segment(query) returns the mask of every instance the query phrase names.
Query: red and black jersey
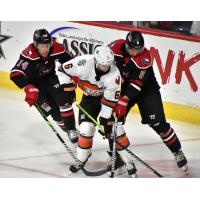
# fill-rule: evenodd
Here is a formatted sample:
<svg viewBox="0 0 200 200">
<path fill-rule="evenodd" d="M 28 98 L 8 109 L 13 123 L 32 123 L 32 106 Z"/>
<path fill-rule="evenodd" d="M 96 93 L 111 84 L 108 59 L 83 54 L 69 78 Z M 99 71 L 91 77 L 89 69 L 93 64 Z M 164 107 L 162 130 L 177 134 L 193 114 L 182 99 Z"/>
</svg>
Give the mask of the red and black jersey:
<svg viewBox="0 0 200 200">
<path fill-rule="evenodd" d="M 12 69 L 10 75 L 10 79 L 20 88 L 22 88 L 29 84 L 37 85 L 41 80 L 49 77 L 53 75 L 55 75 L 55 62 L 57 61 L 62 64 L 68 61 L 73 58 L 73 55 L 68 52 L 64 47 L 64 46 L 54 41 L 50 49 L 49 54 L 46 58 L 41 57 L 34 46 L 33 43 L 29 45 L 26 49 L 24 49 L 20 55 L 19 59 L 16 64 Z"/>
<path fill-rule="evenodd" d="M 152 65 L 153 65 L 150 51 L 145 48 L 143 52 L 140 54 L 136 56 L 131 57 L 126 50 L 125 45 L 125 40 L 121 39 L 120 39 L 111 43 L 109 46 L 112 50 L 114 54 L 116 63 L 117 66 L 120 71 L 122 77 L 124 81 L 122 85 L 122 95 L 125 95 L 129 97 L 129 99 L 132 99 L 143 90 L 146 89 L 155 88 L 159 89 L 160 88 L 156 80 Z"/>
</svg>

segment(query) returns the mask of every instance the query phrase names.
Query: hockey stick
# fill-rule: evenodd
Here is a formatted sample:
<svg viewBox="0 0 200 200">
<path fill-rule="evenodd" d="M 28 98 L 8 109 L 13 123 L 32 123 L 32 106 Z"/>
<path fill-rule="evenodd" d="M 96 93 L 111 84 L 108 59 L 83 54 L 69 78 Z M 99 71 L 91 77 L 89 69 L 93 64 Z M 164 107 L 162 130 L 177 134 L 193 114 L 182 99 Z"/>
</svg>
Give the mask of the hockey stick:
<svg viewBox="0 0 200 200">
<path fill-rule="evenodd" d="M 67 145 L 60 135 L 59 134 L 52 124 L 48 119 L 46 116 L 37 104 L 35 103 L 34 105 L 35 107 L 39 112 L 44 119 L 52 130 L 56 135 L 60 141 L 64 146 L 73 159 L 74 159 L 76 163 L 81 164 L 82 162 L 76 158 L 76 157 L 72 151 Z M 83 166 L 81 169 L 86 176 L 100 176 L 106 173 L 108 171 L 104 169 L 99 171 L 92 171 L 94 172 L 86 170 Z"/>
<path fill-rule="evenodd" d="M 126 150 L 129 154 L 135 158 L 136 160 L 142 164 L 151 171 L 159 177 L 163 177 L 163 176 L 151 167 L 137 156 L 127 148 L 126 148 L 120 143 L 116 141 L 116 143 Z M 90 115 L 87 111 L 78 104 L 76 104 L 76 105 L 87 117 L 93 121 L 98 128 L 102 131 L 103 129 L 101 125 Z"/>
<path fill-rule="evenodd" d="M 117 126 L 117 122 L 118 120 L 115 114 L 114 113 L 114 118 L 115 120 L 113 130 L 114 128 L 113 133 L 113 147 L 112 151 L 111 166 L 111 178 L 114 178 L 115 169 L 116 157 L 116 140 Z"/>
</svg>

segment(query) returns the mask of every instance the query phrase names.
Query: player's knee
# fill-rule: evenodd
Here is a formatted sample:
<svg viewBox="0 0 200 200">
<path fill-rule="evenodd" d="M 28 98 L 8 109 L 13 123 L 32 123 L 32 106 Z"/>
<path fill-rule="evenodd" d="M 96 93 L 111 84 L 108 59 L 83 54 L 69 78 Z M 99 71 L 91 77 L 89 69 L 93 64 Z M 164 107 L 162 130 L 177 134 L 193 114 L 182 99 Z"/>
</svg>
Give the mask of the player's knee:
<svg viewBox="0 0 200 200">
<path fill-rule="evenodd" d="M 116 147 L 117 151 L 120 151 L 125 149 L 128 148 L 128 147 L 130 144 L 128 137 L 127 138 L 126 133 L 124 133 L 124 134 L 117 137 L 116 140 L 117 142 Z"/>
<path fill-rule="evenodd" d="M 116 137 L 117 135 L 116 139 L 117 143 L 116 145 L 116 149 L 119 151 L 126 149 L 129 145 L 130 143 L 128 137 L 126 135 L 124 127 L 122 124 L 118 123 L 118 125 L 116 129 Z"/>
<path fill-rule="evenodd" d="M 80 125 L 80 134 L 78 139 L 78 143 L 77 143 L 79 148 L 82 149 L 91 149 L 93 144 L 93 138 L 95 130 L 95 126 L 90 122 L 82 122 Z"/>
<path fill-rule="evenodd" d="M 82 122 L 80 125 L 79 131 L 80 129 L 80 134 L 83 136 L 89 137 L 93 137 L 95 132 L 95 127 L 93 123 L 89 122 Z"/>
<path fill-rule="evenodd" d="M 150 127 L 156 132 L 160 135 L 161 134 L 167 132 L 170 128 L 170 124 L 165 121 L 163 121 L 153 124 L 149 124 Z"/>
</svg>

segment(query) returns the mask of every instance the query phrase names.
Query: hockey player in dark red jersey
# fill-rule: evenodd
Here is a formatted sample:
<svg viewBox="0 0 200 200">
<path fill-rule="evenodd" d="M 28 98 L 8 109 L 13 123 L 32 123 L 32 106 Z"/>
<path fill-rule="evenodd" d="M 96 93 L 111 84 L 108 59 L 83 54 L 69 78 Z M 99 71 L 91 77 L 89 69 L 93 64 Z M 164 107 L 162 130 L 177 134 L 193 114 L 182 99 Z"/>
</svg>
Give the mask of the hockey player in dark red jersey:
<svg viewBox="0 0 200 200">
<path fill-rule="evenodd" d="M 10 74 L 10 78 L 17 86 L 25 91 L 25 101 L 31 106 L 37 103 L 45 114 L 47 116 L 51 115 L 60 127 L 63 130 L 68 133 L 69 138 L 72 143 L 76 143 L 78 139 L 78 132 L 75 127 L 74 113 L 71 105 L 75 98 L 75 86 L 72 84 L 66 84 L 60 85 L 58 78 L 55 71 L 56 61 L 62 64 L 68 61 L 74 57 L 65 49 L 63 45 L 53 41 L 48 31 L 44 29 L 39 29 L 35 31 L 33 37 L 33 41 L 20 55 L 19 59 L 16 64 L 12 69 Z"/>
<path fill-rule="evenodd" d="M 113 52 L 114 52 L 116 64 L 120 71 L 123 80 L 121 96 L 116 107 L 114 112 L 115 112 L 120 120 L 125 124 L 125 119 L 129 112 L 132 107 L 137 103 L 142 119 L 142 124 L 147 124 L 160 136 L 162 140 L 168 148 L 174 155 L 176 161 L 179 168 L 182 168 L 185 172 L 187 169 L 187 160 L 181 149 L 181 145 L 179 140 L 176 134 L 170 124 L 166 121 L 161 95 L 159 91 L 160 87 L 157 82 L 154 74 L 153 67 L 152 59 L 150 51 L 145 48 L 144 43 L 144 39 L 141 33 L 137 31 L 127 33 L 126 40 L 120 39 L 113 42 L 109 45 Z M 121 163 L 118 155 L 118 161 L 122 166 L 123 162 Z"/>
</svg>

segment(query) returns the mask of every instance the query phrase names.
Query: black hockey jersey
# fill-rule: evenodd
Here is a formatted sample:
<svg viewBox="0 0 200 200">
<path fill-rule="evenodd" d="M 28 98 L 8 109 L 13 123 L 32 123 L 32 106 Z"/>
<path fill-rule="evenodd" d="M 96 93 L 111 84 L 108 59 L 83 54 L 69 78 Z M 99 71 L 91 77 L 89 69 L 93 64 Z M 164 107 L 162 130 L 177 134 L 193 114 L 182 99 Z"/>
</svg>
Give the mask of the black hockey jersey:
<svg viewBox="0 0 200 200">
<path fill-rule="evenodd" d="M 68 61 L 73 58 L 73 55 L 68 52 L 64 47 L 64 46 L 54 41 L 50 49 L 49 54 L 46 58 L 41 57 L 34 46 L 33 43 L 29 45 L 26 49 L 24 49 L 20 55 L 19 59 L 16 64 L 12 69 L 10 75 L 10 79 L 20 88 L 22 88 L 29 84 L 37 85 L 40 81 L 53 75 L 55 75 L 55 61 L 57 61 L 62 64 Z"/>
<path fill-rule="evenodd" d="M 113 52 L 115 57 L 116 64 L 119 70 L 123 80 L 122 85 L 122 95 L 125 95 L 129 97 L 129 99 L 132 99 L 138 94 L 142 91 L 146 89 L 150 89 L 154 88 L 158 89 L 160 88 L 156 80 L 152 65 L 152 58 L 150 52 L 150 51 L 145 48 L 143 52 L 137 56 L 131 57 L 126 50 L 125 45 L 125 40 L 121 39 L 120 39 L 113 42 L 109 45 Z"/>
</svg>

